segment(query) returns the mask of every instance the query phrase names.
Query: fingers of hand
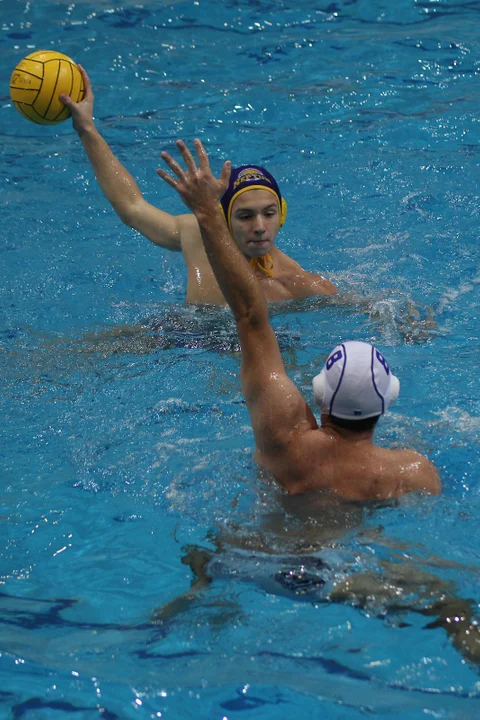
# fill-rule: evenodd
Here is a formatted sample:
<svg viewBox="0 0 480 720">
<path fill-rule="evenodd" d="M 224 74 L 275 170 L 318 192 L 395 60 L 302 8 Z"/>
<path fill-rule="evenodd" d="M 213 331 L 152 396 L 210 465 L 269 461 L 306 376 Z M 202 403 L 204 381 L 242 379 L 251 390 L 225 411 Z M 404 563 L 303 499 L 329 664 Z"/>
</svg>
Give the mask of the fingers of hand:
<svg viewBox="0 0 480 720">
<path fill-rule="evenodd" d="M 228 187 L 231 171 L 231 161 L 226 161 L 223 166 L 219 180 L 222 187 L 225 189 Z"/>
<path fill-rule="evenodd" d="M 192 154 L 184 142 L 180 140 L 176 141 L 176 145 L 181 154 L 187 168 L 186 172 L 165 150 L 161 154 L 162 158 L 175 175 L 179 178 L 178 181 L 166 172 L 160 169 L 156 171 L 165 181 L 180 192 L 182 192 L 187 189 L 192 192 L 194 188 L 205 190 L 210 186 L 210 190 L 222 194 L 228 186 L 231 170 L 231 161 L 226 161 L 223 166 L 220 176 L 217 180 L 212 174 L 209 163 L 208 155 L 203 145 L 197 137 L 193 142 L 198 156 L 199 168 L 196 164 Z"/>
<path fill-rule="evenodd" d="M 176 188 L 177 182 L 175 179 L 170 176 L 167 172 L 162 169 L 157 169 L 157 174 L 165 181 L 170 185 L 175 188 Z"/>
<path fill-rule="evenodd" d="M 92 91 L 91 82 L 89 77 L 86 71 L 82 65 L 78 64 L 77 66 L 82 76 L 84 84 L 84 99 L 90 98 L 93 94 Z"/>
<path fill-rule="evenodd" d="M 198 138 L 194 138 L 194 144 L 197 154 L 199 162 L 200 169 L 203 171 L 210 170 L 208 156 L 202 143 Z"/>
<path fill-rule="evenodd" d="M 195 162 L 191 153 L 183 141 L 179 140 L 176 143 L 176 144 L 189 171 L 195 173 L 197 169 Z"/>
<path fill-rule="evenodd" d="M 170 168 L 180 179 L 184 179 L 185 175 L 184 171 L 180 166 L 166 151 L 161 153 L 161 157 Z"/>
</svg>

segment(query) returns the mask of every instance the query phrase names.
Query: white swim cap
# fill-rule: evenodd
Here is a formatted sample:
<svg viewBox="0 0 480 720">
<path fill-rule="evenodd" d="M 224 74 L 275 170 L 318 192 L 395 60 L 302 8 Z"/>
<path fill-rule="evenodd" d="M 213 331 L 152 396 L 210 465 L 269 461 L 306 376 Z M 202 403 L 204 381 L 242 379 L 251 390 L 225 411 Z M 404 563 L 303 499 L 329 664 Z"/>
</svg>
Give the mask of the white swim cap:
<svg viewBox="0 0 480 720">
<path fill-rule="evenodd" d="M 315 401 L 324 413 L 343 419 L 358 420 L 382 415 L 398 397 L 400 385 L 398 378 L 392 374 L 388 365 L 381 353 L 370 344 L 354 341 L 339 344 L 330 354 L 321 373 L 313 379 L 313 389 Z"/>
</svg>

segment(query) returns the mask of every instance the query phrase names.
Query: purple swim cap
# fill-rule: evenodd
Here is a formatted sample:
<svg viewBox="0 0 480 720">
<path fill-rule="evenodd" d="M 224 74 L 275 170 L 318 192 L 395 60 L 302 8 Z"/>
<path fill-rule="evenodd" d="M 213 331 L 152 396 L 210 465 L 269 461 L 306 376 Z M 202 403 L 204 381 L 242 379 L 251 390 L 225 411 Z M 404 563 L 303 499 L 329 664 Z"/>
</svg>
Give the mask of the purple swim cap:
<svg viewBox="0 0 480 720">
<path fill-rule="evenodd" d="M 280 227 L 285 222 L 287 209 L 286 202 L 282 197 L 277 183 L 271 174 L 261 166 L 251 165 L 244 165 L 232 168 L 228 187 L 220 201 L 229 229 L 231 230 L 231 213 L 234 202 L 239 195 L 246 191 L 254 189 L 265 189 L 273 193 L 277 199 L 280 213 Z"/>
</svg>

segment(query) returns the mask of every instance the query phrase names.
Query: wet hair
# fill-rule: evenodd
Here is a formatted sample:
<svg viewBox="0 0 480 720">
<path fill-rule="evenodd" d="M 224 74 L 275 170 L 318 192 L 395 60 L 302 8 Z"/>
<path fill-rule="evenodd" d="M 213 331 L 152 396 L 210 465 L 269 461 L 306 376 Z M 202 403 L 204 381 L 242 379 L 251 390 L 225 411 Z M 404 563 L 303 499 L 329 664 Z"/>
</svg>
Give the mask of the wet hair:
<svg viewBox="0 0 480 720">
<path fill-rule="evenodd" d="M 344 419 L 333 416 L 335 415 L 330 415 L 331 420 L 337 425 L 342 428 L 356 432 L 362 432 L 374 430 L 377 423 L 381 415 L 371 417 L 357 420 L 353 419 Z"/>
</svg>

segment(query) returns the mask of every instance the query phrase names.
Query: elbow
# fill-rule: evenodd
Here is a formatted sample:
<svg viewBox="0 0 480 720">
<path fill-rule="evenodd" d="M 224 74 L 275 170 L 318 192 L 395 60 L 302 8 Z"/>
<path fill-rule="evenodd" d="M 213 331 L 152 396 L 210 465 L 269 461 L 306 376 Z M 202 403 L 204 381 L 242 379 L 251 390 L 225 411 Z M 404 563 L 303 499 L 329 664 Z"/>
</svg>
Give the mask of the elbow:
<svg viewBox="0 0 480 720">
<path fill-rule="evenodd" d="M 131 206 L 123 206 L 113 206 L 116 212 L 122 223 L 131 228 L 135 228 L 137 223 L 136 218 L 136 214 Z"/>
<path fill-rule="evenodd" d="M 130 228 L 134 228 L 134 224 L 127 218 L 123 215 L 119 213 L 117 214 L 124 225 Z"/>
<path fill-rule="evenodd" d="M 251 307 L 246 307 L 241 309 L 240 309 L 234 313 L 235 320 L 239 329 L 248 330 L 249 332 L 260 329 L 268 323 L 268 313 L 265 308 Z"/>
<path fill-rule="evenodd" d="M 136 196 L 123 198 L 117 202 L 112 202 L 115 211 L 122 222 L 129 227 L 137 229 L 141 220 L 141 217 L 145 215 L 145 211 L 146 203 L 143 196 L 135 197 Z"/>
</svg>

